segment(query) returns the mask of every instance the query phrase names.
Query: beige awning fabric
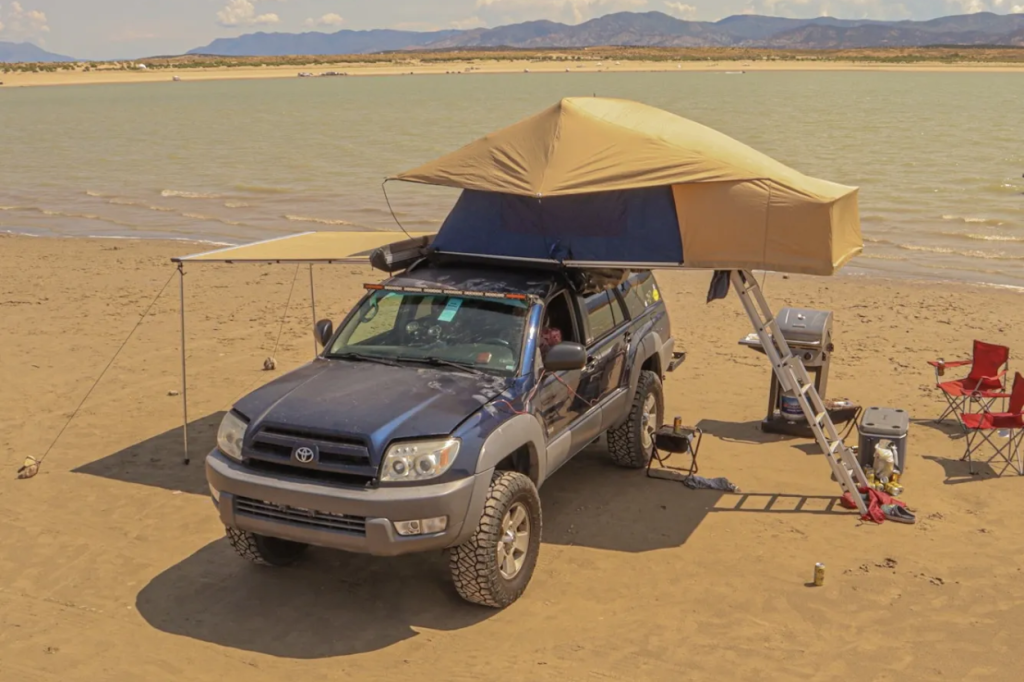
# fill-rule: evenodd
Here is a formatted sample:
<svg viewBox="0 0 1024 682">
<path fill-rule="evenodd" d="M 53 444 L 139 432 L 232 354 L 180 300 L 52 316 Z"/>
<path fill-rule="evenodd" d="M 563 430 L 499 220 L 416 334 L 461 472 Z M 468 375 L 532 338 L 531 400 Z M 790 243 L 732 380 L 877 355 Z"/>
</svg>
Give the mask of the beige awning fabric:
<svg viewBox="0 0 1024 682">
<path fill-rule="evenodd" d="M 375 249 L 406 239 L 405 234 L 400 232 L 308 232 L 242 245 L 229 247 L 178 258 L 172 258 L 172 262 L 189 263 L 352 263 L 368 264 L 370 253 Z M 411 237 L 426 236 L 430 233 L 410 233 Z"/>
<path fill-rule="evenodd" d="M 809 274 L 830 275 L 863 250 L 856 189 L 809 177 L 715 130 L 667 112 L 632 101 L 598 98 L 568 98 L 539 114 L 480 139 L 455 152 L 391 178 L 402 181 L 524 196 L 547 197 L 672 185 L 686 268 L 758 269 Z"/>
</svg>

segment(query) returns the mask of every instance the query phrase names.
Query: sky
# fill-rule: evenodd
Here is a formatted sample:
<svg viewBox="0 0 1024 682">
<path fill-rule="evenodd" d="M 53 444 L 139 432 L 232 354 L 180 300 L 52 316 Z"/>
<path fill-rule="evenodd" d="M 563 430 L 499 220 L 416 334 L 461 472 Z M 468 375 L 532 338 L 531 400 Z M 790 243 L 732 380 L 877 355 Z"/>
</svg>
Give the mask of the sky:
<svg viewBox="0 0 1024 682">
<path fill-rule="evenodd" d="M 843 18 L 902 19 L 928 19 L 946 15 L 988 11 L 1001 13 L 1024 12 L 1024 0 L 174 0 L 0 0 L 0 41 L 32 42 L 50 51 L 82 59 L 108 59 L 177 54 L 205 45 L 217 37 L 230 37 L 261 30 L 285 32 L 355 30 L 381 28 L 416 30 L 487 27 L 543 18 L 573 24 L 616 11 L 660 11 L 683 19 L 713 21 L 741 12 L 793 17 L 833 16 Z"/>
</svg>

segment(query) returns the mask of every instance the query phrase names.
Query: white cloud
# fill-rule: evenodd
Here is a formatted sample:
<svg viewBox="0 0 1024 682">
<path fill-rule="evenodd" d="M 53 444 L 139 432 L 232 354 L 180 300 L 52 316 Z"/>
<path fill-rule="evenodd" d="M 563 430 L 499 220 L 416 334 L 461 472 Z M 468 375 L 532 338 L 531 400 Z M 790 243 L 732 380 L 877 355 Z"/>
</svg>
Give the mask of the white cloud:
<svg viewBox="0 0 1024 682">
<path fill-rule="evenodd" d="M 485 12 L 498 13 L 502 21 L 517 20 L 524 18 L 535 19 L 543 17 L 571 21 L 576 23 L 611 12 L 631 10 L 635 11 L 647 6 L 649 0 L 477 0 L 476 6 Z M 519 19 L 513 19 L 518 15 Z"/>
<path fill-rule="evenodd" d="M 25 9 L 20 2 L 15 1 L 10 3 L 6 10 L 0 5 L 0 30 L 8 37 L 19 39 L 37 38 L 42 35 L 50 32 L 47 15 L 43 11 Z"/>
<path fill-rule="evenodd" d="M 223 26 L 228 27 L 275 24 L 280 22 L 279 16 L 275 13 L 266 13 L 257 15 L 255 6 L 251 0 L 230 0 L 226 6 L 217 13 L 218 22 Z"/>
<path fill-rule="evenodd" d="M 336 13 L 329 13 L 317 18 L 309 18 L 303 23 L 308 27 L 334 27 L 341 26 L 345 21 L 343 17 Z"/>
<path fill-rule="evenodd" d="M 696 16 L 698 8 L 692 5 L 681 2 L 666 1 L 664 4 L 670 13 L 685 19 L 690 19 Z"/>
<path fill-rule="evenodd" d="M 461 20 L 456 20 L 451 22 L 451 26 L 456 29 L 462 30 L 466 30 L 485 27 L 487 24 L 478 16 L 474 16 L 469 18 Z"/>
</svg>

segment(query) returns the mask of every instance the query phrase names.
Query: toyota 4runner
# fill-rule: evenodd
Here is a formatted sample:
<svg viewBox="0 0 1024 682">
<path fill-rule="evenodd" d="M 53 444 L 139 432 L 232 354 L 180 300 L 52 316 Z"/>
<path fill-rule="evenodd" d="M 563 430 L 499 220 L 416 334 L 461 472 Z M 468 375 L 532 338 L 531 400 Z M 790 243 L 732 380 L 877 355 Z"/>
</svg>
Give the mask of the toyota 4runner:
<svg viewBox="0 0 1024 682">
<path fill-rule="evenodd" d="M 265 565 L 284 566 L 295 562 L 309 545 L 380 556 L 439 550 L 449 551 L 451 572 L 457 592 L 470 602 L 499 608 L 511 604 L 525 591 L 538 559 L 543 524 L 538 488 L 571 458 L 605 433 L 611 461 L 626 468 L 644 468 L 652 455 L 654 434 L 663 418 L 662 380 L 683 358 L 674 352 L 668 316 L 652 272 L 600 273 L 514 269 L 423 262 L 381 284 L 366 285 L 366 294 L 335 331 L 330 320 L 317 323 L 316 335 L 324 350 L 314 361 L 275 380 L 242 398 L 222 420 L 215 449 L 205 459 L 209 487 L 233 548 L 244 558 Z"/>
</svg>

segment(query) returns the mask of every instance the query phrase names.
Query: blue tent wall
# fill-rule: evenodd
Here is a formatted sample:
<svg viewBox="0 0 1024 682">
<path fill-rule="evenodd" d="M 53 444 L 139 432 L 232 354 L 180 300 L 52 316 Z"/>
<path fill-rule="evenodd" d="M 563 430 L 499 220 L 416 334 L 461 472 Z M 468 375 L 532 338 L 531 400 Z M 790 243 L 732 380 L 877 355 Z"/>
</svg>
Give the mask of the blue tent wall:
<svg viewBox="0 0 1024 682">
<path fill-rule="evenodd" d="M 656 187 L 631 190 L 539 198 L 465 190 L 434 239 L 433 246 L 440 252 L 506 257 L 600 262 L 627 261 L 650 263 L 681 264 L 683 259 L 680 231 L 671 187 Z"/>
</svg>

